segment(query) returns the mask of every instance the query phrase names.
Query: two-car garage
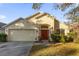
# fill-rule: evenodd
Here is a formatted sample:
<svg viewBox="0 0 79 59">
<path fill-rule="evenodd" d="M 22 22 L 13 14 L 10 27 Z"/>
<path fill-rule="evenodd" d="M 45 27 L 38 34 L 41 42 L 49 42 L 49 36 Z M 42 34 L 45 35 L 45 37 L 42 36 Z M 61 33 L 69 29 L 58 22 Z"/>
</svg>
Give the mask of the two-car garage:
<svg viewBox="0 0 79 59">
<path fill-rule="evenodd" d="M 18 19 L 13 22 L 9 24 L 5 27 L 5 33 L 8 35 L 7 40 L 8 41 L 36 41 L 37 39 L 37 31 L 36 33 L 37 27 L 35 25 L 22 18 L 20 18 Z"/>
<path fill-rule="evenodd" d="M 36 37 L 36 31 L 33 29 L 10 29 L 9 32 L 9 40 L 7 41 L 35 41 Z"/>
</svg>

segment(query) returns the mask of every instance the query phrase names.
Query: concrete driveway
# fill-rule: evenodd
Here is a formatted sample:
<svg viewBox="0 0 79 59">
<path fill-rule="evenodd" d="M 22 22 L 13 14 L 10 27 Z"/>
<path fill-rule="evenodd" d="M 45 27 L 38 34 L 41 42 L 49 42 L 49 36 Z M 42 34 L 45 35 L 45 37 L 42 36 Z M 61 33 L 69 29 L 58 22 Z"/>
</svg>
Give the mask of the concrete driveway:
<svg viewBox="0 0 79 59">
<path fill-rule="evenodd" d="M 26 55 L 27 56 L 33 44 L 33 42 L 8 42 L 4 43 L 0 43 L 0 56 L 25 56 Z"/>
</svg>

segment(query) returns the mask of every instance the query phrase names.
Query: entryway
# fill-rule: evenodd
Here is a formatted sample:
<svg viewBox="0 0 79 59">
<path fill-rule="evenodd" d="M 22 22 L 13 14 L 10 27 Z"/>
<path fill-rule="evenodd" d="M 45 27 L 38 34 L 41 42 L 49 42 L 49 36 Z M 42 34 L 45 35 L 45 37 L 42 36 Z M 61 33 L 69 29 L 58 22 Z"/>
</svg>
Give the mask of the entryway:
<svg viewBox="0 0 79 59">
<path fill-rule="evenodd" d="M 48 40 L 49 38 L 49 33 L 48 26 L 46 25 L 42 25 L 41 27 L 40 34 L 41 40 Z"/>
<path fill-rule="evenodd" d="M 49 30 L 41 30 L 41 40 L 48 40 L 49 36 Z"/>
</svg>

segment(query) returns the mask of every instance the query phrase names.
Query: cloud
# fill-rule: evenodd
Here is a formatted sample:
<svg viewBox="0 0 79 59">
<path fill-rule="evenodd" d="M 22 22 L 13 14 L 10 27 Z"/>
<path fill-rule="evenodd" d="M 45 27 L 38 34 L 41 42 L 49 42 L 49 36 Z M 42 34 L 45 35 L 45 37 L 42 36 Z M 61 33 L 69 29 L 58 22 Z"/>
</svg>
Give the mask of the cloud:
<svg viewBox="0 0 79 59">
<path fill-rule="evenodd" d="M 5 17 L 7 16 L 1 15 L 0 16 L 0 20 L 7 18 Z"/>
</svg>

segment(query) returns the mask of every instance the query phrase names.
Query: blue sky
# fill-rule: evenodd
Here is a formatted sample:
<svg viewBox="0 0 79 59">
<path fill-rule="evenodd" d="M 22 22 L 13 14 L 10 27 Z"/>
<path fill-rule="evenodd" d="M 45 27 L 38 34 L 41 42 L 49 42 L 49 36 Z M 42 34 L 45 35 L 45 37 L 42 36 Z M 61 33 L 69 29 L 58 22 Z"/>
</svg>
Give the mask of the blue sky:
<svg viewBox="0 0 79 59">
<path fill-rule="evenodd" d="M 24 18 L 27 17 L 39 11 L 35 10 L 32 9 L 32 3 L 6 3 L 6 4 L 0 4 L 0 22 L 9 23 L 17 19 L 17 18 L 22 17 Z M 62 22 L 66 20 L 66 18 L 63 16 L 64 15 L 64 12 L 62 12 L 62 11 L 54 9 L 52 6 L 54 6 L 51 3 L 43 4 L 40 10 L 41 12 L 46 12 L 56 17 L 59 21 L 62 21 Z M 52 7 L 52 8 L 51 7 Z"/>
</svg>

